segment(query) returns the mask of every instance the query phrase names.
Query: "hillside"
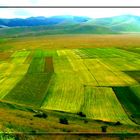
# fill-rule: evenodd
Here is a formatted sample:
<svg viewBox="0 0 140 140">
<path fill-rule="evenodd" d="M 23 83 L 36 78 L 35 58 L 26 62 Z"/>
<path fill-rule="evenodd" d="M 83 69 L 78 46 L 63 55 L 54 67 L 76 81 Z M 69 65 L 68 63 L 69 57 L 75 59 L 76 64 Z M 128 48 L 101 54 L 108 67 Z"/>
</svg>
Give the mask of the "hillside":
<svg viewBox="0 0 140 140">
<path fill-rule="evenodd" d="M 91 18 L 87 17 L 73 16 L 58 16 L 46 17 L 41 16 L 37 17 L 31 17 L 23 19 L 21 18 L 5 19 L 0 19 L 0 25 L 8 26 L 9 27 L 24 26 L 35 26 L 48 25 L 46 26 L 56 25 L 64 22 L 67 21 L 71 23 L 73 22 L 76 23 L 80 23 L 88 21 Z"/>
<path fill-rule="evenodd" d="M 120 15 L 122 16 L 118 16 L 103 18 L 97 18 L 93 19 L 88 17 L 68 16 L 63 16 L 43 17 L 32 17 L 24 19 L 17 18 L 13 19 L 0 19 L 0 36 L 13 36 L 11 37 L 25 36 L 29 35 L 30 36 L 46 35 L 65 34 L 115 34 L 127 32 L 127 33 L 140 32 L 140 18 L 139 16 L 127 15 Z"/>
<path fill-rule="evenodd" d="M 89 20 L 83 24 L 98 25 L 99 25 L 107 27 L 115 31 L 122 32 L 140 32 L 140 18 L 139 16 L 127 15 L 123 15 L 121 16 L 117 16 L 106 18 L 101 18 Z"/>
<path fill-rule="evenodd" d="M 95 26 L 87 25 L 79 25 L 81 24 L 72 25 L 65 23 L 63 24 L 65 25 L 61 24 L 56 26 L 40 26 L 24 27 L 19 27 L 5 28 L 1 28 L 0 31 L 0 36 L 3 37 L 9 37 L 13 36 L 11 37 L 28 36 L 32 36 L 47 35 L 64 34 L 113 34 L 117 32 L 113 31 L 110 29 L 109 28 L 96 25 Z"/>
</svg>

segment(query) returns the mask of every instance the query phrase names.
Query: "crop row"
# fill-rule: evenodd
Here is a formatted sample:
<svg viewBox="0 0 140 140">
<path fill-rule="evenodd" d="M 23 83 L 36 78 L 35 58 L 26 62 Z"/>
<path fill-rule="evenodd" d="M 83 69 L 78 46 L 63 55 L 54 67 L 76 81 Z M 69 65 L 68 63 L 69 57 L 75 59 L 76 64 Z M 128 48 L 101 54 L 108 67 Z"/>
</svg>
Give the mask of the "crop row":
<svg viewBox="0 0 140 140">
<path fill-rule="evenodd" d="M 129 52 L 124 50 L 113 48 L 87 48 L 89 49 L 85 48 L 81 48 L 83 49 L 79 49 L 75 52 L 77 53 L 83 58 L 136 58 L 134 57 L 139 58 L 139 55 L 132 52 Z"/>
</svg>

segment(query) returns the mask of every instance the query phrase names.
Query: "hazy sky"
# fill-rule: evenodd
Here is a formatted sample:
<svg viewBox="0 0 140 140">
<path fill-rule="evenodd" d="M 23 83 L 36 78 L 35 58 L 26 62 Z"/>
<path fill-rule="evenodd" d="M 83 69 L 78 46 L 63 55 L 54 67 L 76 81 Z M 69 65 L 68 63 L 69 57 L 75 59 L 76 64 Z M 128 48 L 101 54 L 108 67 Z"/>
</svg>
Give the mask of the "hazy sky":
<svg viewBox="0 0 140 140">
<path fill-rule="evenodd" d="M 45 8 L 21 8 L 19 9 L 15 8 L 13 9 L 7 8 L 3 9 L 0 9 L 0 18 L 25 18 L 33 16 L 44 16 L 46 17 L 58 15 L 68 15 L 85 16 L 92 17 L 94 18 L 107 17 L 119 15 L 124 15 L 128 14 L 135 15 L 139 15 L 140 17 L 140 8 L 136 9 L 137 8 L 47 8 L 49 9 Z"/>
<path fill-rule="evenodd" d="M 93 5 L 95 6 L 100 5 L 104 6 L 108 5 L 107 6 L 111 5 L 115 6 L 113 5 L 123 6 L 121 5 L 127 6 L 125 5 L 130 6 L 134 5 L 136 6 L 140 5 L 140 1 L 138 0 L 0 0 L 0 5 L 22 5 L 20 6 L 27 5 L 49 5 L 47 6 L 52 5 L 56 5 L 54 6 L 62 5 L 60 6 L 65 5 L 65 6 L 67 5 L 71 5 L 73 6 L 78 5 L 82 6 L 82 5 L 86 6 L 84 5 L 91 5 L 89 6 Z"/>
<path fill-rule="evenodd" d="M 140 8 L 77 8 L 41 8 L 16 8 L 15 9 L 11 8 L 7 9 L 1 8 L 0 11 L 0 18 L 16 18 L 14 17 L 20 18 L 24 18 L 34 16 L 43 16 L 47 17 L 57 15 L 72 15 L 83 16 L 87 16 L 95 18 L 104 17 L 108 17 L 112 16 L 129 14 L 136 15 L 140 15 Z M 61 6 L 105 6 L 136 6 L 140 5 L 140 0 L 0 0 L 0 5 L 17 6 Z"/>
</svg>

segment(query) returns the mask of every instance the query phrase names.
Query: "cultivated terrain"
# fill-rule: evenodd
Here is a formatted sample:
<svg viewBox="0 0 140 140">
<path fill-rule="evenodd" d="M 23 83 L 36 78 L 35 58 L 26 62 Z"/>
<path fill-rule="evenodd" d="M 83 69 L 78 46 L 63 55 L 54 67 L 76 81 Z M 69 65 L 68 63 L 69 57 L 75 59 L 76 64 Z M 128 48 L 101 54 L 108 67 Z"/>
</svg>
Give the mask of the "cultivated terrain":
<svg viewBox="0 0 140 140">
<path fill-rule="evenodd" d="M 69 18 L 64 22 L 55 24 L 55 29 L 54 25 L 18 27 L 7 27 L 8 25 L 3 25 L 0 31 L 0 128 L 1 132 L 8 132 L 8 135 L 1 134 L 1 139 L 7 138 L 8 139 L 80 139 L 108 139 L 112 137 L 112 139 L 139 139 L 139 135 L 137 134 L 140 130 L 140 37 L 139 33 L 130 32 L 127 27 L 127 33 L 124 33 L 124 26 L 126 32 L 126 22 L 121 22 L 125 17 L 125 21 L 129 21 L 129 27 L 135 23 L 134 28 L 139 18 L 132 16 L 124 16 L 124 17 L 116 17 L 117 20 L 109 19 L 101 19 L 95 20 L 85 17 L 74 20 L 73 18 Z M 107 127 L 108 135 L 102 136 L 100 133 L 103 126 Z M 44 136 L 45 132 L 58 132 L 60 135 L 54 135 L 48 134 Z M 73 135 L 61 135 L 60 132 L 73 133 Z M 103 22 L 105 27 L 99 25 Z M 45 20 L 42 16 L 38 19 Z M 90 134 L 96 132 L 96 136 Z M 119 22 L 123 23 L 122 27 Z M 49 22 L 52 23 L 52 18 Z M 19 132 L 25 132 L 20 134 Z"/>
</svg>

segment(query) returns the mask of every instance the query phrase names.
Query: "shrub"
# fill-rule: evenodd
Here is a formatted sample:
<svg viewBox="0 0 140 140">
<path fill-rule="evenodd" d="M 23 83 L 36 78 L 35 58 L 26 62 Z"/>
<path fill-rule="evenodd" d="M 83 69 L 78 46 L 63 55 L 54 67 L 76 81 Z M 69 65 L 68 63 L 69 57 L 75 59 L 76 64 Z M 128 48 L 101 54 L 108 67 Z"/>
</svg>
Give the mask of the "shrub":
<svg viewBox="0 0 140 140">
<path fill-rule="evenodd" d="M 114 124 L 117 125 L 121 125 L 121 123 L 122 122 L 118 121 Z"/>
<path fill-rule="evenodd" d="M 86 116 L 83 112 L 79 112 L 76 114 L 82 117 L 86 117 Z"/>
<path fill-rule="evenodd" d="M 33 130 L 32 129 L 31 134 L 35 135 L 33 134 L 36 134 L 36 132 L 37 131 Z"/>
<path fill-rule="evenodd" d="M 47 118 L 48 117 L 46 113 L 42 112 L 38 112 L 40 113 L 37 113 L 33 116 L 36 117 L 43 118 Z"/>
<path fill-rule="evenodd" d="M 101 126 L 102 133 L 103 132 L 107 132 L 107 126 Z"/>
<path fill-rule="evenodd" d="M 68 122 L 67 118 L 63 117 L 64 118 L 60 118 L 59 121 L 61 124 L 68 124 Z"/>
<path fill-rule="evenodd" d="M 88 123 L 88 119 L 87 121 L 85 118 L 84 123 Z"/>
</svg>

